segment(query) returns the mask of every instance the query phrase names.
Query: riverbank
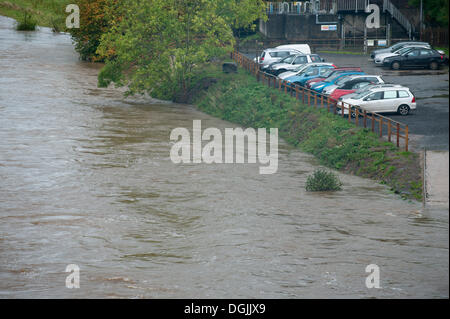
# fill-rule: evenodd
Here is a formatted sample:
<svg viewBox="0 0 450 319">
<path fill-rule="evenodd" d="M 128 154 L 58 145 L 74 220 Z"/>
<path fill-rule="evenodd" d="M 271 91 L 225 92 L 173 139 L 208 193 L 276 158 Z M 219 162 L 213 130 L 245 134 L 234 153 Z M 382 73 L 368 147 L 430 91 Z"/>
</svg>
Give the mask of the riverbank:
<svg viewBox="0 0 450 319">
<path fill-rule="evenodd" d="M 65 11 L 66 6 L 74 1 L 66 0 L 42 0 L 38 1 L 34 0 L 26 0 L 2 1 L 0 0 L 0 15 L 2 15 L 13 18 L 18 21 L 22 20 L 25 12 L 30 13 L 35 23 L 40 26 L 49 27 L 57 31 L 61 31 L 65 29 L 65 19 L 67 14 Z"/>
<path fill-rule="evenodd" d="M 240 124 L 245 127 L 255 127 L 278 128 L 281 137 L 285 139 L 288 143 L 316 156 L 322 164 L 334 169 L 359 176 L 370 178 L 391 187 L 392 191 L 398 194 L 403 198 L 422 200 L 422 179 L 420 157 L 418 153 L 399 151 L 393 144 L 382 141 L 370 131 L 355 127 L 347 121 L 324 110 L 316 109 L 303 105 L 295 99 L 277 90 L 264 86 L 257 82 L 255 78 L 240 68 L 237 74 L 223 74 L 220 69 L 220 63 L 215 63 L 207 67 L 201 75 L 195 79 L 196 83 L 190 93 L 193 103 L 202 111 L 225 120 Z"/>
</svg>

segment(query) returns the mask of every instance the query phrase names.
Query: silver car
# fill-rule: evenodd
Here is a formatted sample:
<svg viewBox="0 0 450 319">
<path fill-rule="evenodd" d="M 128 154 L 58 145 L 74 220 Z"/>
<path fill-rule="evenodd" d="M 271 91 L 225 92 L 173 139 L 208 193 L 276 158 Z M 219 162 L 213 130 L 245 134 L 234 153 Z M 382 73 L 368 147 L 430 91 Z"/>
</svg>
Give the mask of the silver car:
<svg viewBox="0 0 450 319">
<path fill-rule="evenodd" d="M 272 63 L 277 62 L 286 57 L 294 54 L 298 54 L 302 53 L 298 51 L 293 49 L 265 49 L 258 58 L 257 61 L 259 63 L 260 67 L 266 66 Z"/>
<path fill-rule="evenodd" d="M 303 64 L 299 66 L 297 66 L 297 68 L 292 71 L 287 71 L 279 74 L 278 77 L 283 80 L 289 77 L 301 74 L 302 73 L 307 69 L 310 67 L 320 66 L 325 65 L 333 66 L 335 67 L 333 63 L 325 62 L 313 62 L 311 63 Z"/>
<path fill-rule="evenodd" d="M 358 106 L 364 110 L 376 113 L 396 112 L 403 116 L 409 115 L 410 111 L 416 109 L 416 101 L 415 97 L 407 87 L 400 87 L 383 87 L 373 88 L 351 96 L 344 96 L 343 99 L 338 102 L 338 106 L 341 106 L 345 103 L 354 106 Z M 348 114 L 348 108 L 344 108 L 344 114 Z"/>
<path fill-rule="evenodd" d="M 325 62 L 319 55 L 315 54 L 296 54 L 285 58 L 277 62 L 273 63 L 266 68 L 266 72 L 276 75 L 280 74 L 287 71 L 291 71 L 297 69 L 299 65 L 315 62 Z"/>
</svg>

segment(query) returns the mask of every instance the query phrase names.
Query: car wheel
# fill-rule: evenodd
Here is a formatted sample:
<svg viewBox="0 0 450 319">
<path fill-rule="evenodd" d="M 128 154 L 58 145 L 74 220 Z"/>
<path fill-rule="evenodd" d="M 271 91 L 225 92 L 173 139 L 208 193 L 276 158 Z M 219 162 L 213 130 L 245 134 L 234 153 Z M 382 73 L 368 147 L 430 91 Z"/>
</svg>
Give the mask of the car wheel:
<svg viewBox="0 0 450 319">
<path fill-rule="evenodd" d="M 398 62 L 393 62 L 391 65 L 391 69 L 395 70 L 399 70 L 400 68 L 400 63 Z"/>
<path fill-rule="evenodd" d="M 437 70 L 439 66 L 437 62 L 433 61 L 434 62 L 431 62 L 429 67 L 430 67 L 431 70 Z"/>
<path fill-rule="evenodd" d="M 397 111 L 400 115 L 405 116 L 409 114 L 410 110 L 410 109 L 408 105 L 402 105 L 400 106 L 399 106 Z"/>
</svg>

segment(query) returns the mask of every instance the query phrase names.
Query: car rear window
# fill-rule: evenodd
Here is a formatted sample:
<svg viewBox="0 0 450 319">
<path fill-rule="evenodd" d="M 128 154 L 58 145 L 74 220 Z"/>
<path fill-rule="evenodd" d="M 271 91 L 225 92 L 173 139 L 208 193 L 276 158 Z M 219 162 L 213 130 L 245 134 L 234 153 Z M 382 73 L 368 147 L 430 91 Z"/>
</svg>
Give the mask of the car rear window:
<svg viewBox="0 0 450 319">
<path fill-rule="evenodd" d="M 278 55 L 276 56 L 281 57 L 286 57 L 292 54 L 288 51 L 280 51 L 282 52 L 277 52 Z"/>
<path fill-rule="evenodd" d="M 401 98 L 409 97 L 409 93 L 407 91 L 401 90 L 402 91 L 397 91 L 398 93 L 398 97 Z"/>
</svg>

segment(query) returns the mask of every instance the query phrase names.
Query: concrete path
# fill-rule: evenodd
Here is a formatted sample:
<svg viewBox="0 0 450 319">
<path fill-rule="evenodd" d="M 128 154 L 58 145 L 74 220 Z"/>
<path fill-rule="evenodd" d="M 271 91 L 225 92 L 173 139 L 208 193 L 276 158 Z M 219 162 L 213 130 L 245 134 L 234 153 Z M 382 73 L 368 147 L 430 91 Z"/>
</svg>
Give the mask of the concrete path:
<svg viewBox="0 0 450 319">
<path fill-rule="evenodd" d="M 434 205 L 442 205 L 449 206 L 449 151 L 426 151 L 425 160 L 425 184 L 427 195 L 427 199 L 426 197 L 427 204 Z"/>
</svg>

